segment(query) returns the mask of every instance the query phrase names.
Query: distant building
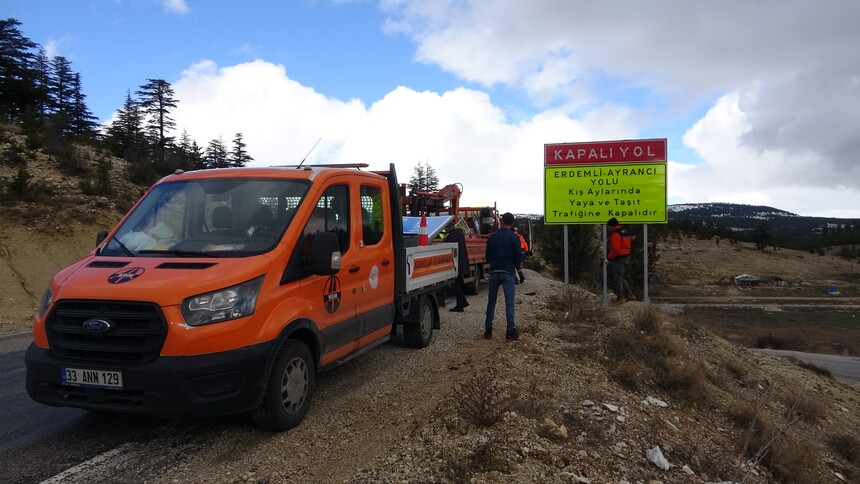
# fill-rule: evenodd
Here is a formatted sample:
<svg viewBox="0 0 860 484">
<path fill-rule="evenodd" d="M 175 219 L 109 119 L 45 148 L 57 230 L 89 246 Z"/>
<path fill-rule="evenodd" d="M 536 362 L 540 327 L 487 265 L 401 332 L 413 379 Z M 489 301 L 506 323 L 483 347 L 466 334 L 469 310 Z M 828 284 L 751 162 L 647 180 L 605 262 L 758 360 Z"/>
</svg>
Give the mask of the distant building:
<svg viewBox="0 0 860 484">
<path fill-rule="evenodd" d="M 742 275 L 735 276 L 734 280 L 736 285 L 739 287 L 751 287 L 759 285 L 761 281 L 758 277 L 748 274 L 740 274 Z"/>
</svg>

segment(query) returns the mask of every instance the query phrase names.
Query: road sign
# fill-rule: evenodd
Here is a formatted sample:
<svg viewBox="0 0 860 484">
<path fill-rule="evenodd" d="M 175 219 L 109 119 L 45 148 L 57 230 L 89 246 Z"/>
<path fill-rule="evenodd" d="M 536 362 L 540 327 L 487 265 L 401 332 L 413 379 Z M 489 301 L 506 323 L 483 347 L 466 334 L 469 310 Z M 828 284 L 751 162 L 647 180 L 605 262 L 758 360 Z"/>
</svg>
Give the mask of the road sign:
<svg viewBox="0 0 860 484">
<path fill-rule="evenodd" d="M 608 219 L 613 217 L 623 224 L 640 223 L 667 223 L 666 171 L 667 139 L 642 139 L 638 140 L 628 140 L 546 144 L 544 149 L 545 175 L 545 224 L 604 224 Z"/>
<path fill-rule="evenodd" d="M 601 141 L 568 143 L 545 144 L 545 165 L 565 165 L 626 162 L 667 162 L 667 139 L 641 139 L 636 140 Z"/>
<path fill-rule="evenodd" d="M 667 223 L 666 174 L 666 163 L 633 163 L 629 164 L 579 165 L 565 167 L 545 167 L 545 224 L 604 224 L 610 218 L 615 217 L 624 224 L 637 223 Z"/>
</svg>

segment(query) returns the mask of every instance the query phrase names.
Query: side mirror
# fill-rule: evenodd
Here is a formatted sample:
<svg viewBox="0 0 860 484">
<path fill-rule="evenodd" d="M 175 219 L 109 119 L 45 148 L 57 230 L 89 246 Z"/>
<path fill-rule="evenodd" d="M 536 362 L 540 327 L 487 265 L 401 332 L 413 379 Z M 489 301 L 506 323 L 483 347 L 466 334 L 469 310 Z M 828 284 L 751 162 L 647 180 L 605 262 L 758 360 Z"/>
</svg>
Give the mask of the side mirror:
<svg viewBox="0 0 860 484">
<path fill-rule="evenodd" d="M 105 231 L 101 231 L 97 233 L 96 240 L 96 246 L 99 246 L 106 238 L 109 232 Z"/>
<path fill-rule="evenodd" d="M 309 261 L 312 272 L 316 275 L 333 275 L 339 272 L 341 265 L 341 254 L 339 250 L 338 238 L 336 234 L 331 232 L 319 232 L 315 234 L 311 243 Z"/>
</svg>

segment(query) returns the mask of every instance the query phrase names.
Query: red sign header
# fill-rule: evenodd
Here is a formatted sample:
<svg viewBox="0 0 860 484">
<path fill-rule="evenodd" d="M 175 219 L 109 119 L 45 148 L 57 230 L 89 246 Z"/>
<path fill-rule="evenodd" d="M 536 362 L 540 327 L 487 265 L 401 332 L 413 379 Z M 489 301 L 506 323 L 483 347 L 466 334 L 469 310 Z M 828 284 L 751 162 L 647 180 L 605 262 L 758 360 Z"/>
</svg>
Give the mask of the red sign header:
<svg viewBox="0 0 860 484">
<path fill-rule="evenodd" d="M 550 144 L 545 144 L 545 165 L 562 165 L 608 163 L 651 162 L 667 162 L 667 139 L 652 139 L 604 141 Z"/>
</svg>

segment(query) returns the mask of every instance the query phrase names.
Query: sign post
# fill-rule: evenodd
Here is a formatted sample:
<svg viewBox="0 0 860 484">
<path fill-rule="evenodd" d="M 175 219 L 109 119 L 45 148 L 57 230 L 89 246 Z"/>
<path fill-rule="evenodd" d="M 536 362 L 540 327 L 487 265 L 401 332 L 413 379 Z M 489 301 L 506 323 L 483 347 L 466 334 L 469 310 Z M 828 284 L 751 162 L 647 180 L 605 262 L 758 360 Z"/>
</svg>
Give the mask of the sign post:
<svg viewBox="0 0 860 484">
<path fill-rule="evenodd" d="M 667 157 L 667 139 L 639 139 L 634 140 L 600 141 L 546 144 L 544 148 L 545 184 L 545 200 L 544 223 L 551 225 L 565 225 L 565 231 L 567 224 L 605 224 L 608 219 L 614 217 L 622 224 L 643 224 L 645 232 L 644 243 L 645 276 L 643 301 L 648 302 L 647 241 L 647 223 L 667 223 L 666 167 Z M 606 282 L 606 264 L 604 264 L 604 276 L 603 305 L 608 305 Z M 568 275 L 567 260 L 565 260 L 565 280 L 567 285 Z M 606 249 L 606 228 L 604 227 L 604 249 Z M 567 237 L 564 248 L 567 255 Z"/>
</svg>

